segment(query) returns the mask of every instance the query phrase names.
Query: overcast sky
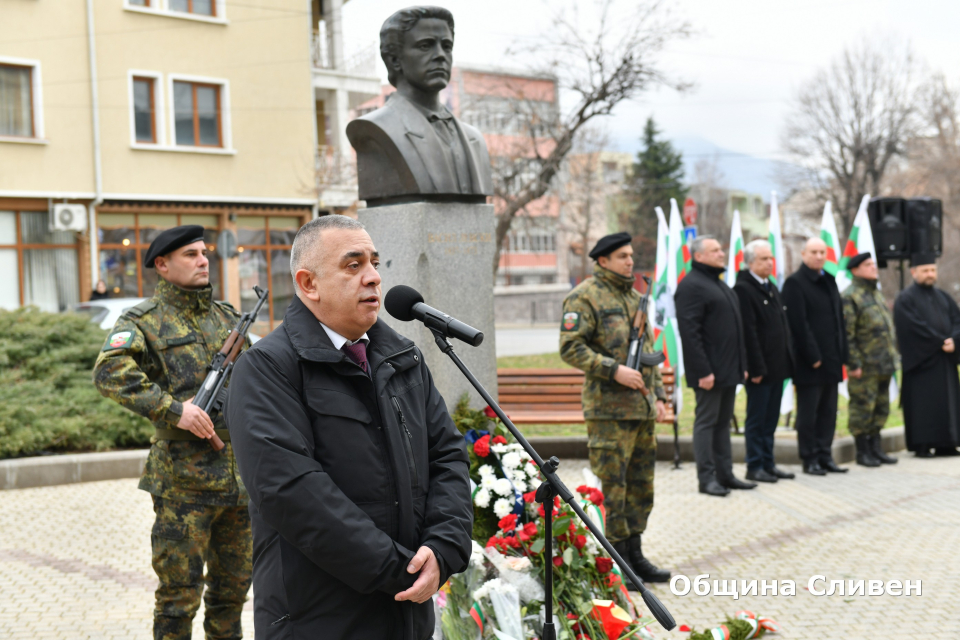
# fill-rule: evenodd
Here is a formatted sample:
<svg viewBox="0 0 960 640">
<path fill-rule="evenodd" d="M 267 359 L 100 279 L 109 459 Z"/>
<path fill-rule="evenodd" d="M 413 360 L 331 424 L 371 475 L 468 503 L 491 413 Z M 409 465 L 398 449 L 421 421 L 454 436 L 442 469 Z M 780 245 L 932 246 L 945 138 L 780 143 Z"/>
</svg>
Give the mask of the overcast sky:
<svg viewBox="0 0 960 640">
<path fill-rule="evenodd" d="M 943 70 L 952 81 L 960 80 L 960 47 L 956 31 L 960 21 L 960 1 L 943 0 L 673 0 L 673 7 L 695 27 L 695 36 L 672 45 L 662 59 L 667 69 L 696 84 L 696 89 L 682 96 L 669 91 L 658 91 L 623 106 L 604 122 L 614 145 L 625 151 L 635 151 L 646 117 L 652 115 L 669 137 L 704 138 L 723 148 L 771 159 L 780 157 L 780 131 L 795 89 L 848 45 L 866 38 L 898 37 L 909 42 L 930 67 Z M 520 61 L 505 58 L 505 49 L 514 42 L 528 40 L 550 27 L 545 1 L 539 0 L 434 0 L 452 11 L 456 21 L 455 63 L 517 66 Z M 376 42 L 383 19 L 407 3 L 394 0 L 351 0 L 344 8 L 344 31 L 347 53 Z M 593 0 L 578 0 L 585 10 L 593 6 Z M 637 5 L 632 2 L 619 2 L 623 8 Z M 386 73 L 381 63 L 380 70 L 385 82 Z"/>
</svg>

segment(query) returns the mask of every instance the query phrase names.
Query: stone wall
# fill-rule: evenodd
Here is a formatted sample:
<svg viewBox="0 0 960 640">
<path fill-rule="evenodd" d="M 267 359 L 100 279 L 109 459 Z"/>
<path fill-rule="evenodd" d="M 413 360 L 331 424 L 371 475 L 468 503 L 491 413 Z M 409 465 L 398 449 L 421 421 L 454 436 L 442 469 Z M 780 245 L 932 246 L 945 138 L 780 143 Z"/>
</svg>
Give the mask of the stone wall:
<svg viewBox="0 0 960 640">
<path fill-rule="evenodd" d="M 548 324 L 560 322 L 563 300 L 571 288 L 569 284 L 499 286 L 494 288 L 494 315 L 496 324 Z"/>
</svg>

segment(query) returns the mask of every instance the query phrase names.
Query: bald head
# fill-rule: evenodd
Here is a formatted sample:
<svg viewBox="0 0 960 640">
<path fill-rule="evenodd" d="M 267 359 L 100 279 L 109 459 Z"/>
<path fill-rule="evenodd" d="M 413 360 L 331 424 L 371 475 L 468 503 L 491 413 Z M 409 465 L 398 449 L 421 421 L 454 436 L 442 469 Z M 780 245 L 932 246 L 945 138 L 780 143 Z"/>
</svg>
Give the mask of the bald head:
<svg viewBox="0 0 960 640">
<path fill-rule="evenodd" d="M 803 262 L 808 268 L 818 272 L 823 269 L 826 259 L 827 247 L 824 241 L 817 237 L 810 237 L 805 244 L 801 254 Z"/>
</svg>

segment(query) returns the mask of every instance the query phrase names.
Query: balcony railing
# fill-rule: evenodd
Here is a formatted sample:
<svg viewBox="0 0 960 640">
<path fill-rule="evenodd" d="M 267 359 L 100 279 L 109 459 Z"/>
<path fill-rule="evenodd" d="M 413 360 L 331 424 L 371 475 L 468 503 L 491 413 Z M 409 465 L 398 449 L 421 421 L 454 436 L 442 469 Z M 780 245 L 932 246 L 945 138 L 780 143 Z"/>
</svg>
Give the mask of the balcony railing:
<svg viewBox="0 0 960 640">
<path fill-rule="evenodd" d="M 377 77 L 377 62 L 380 53 L 377 45 L 372 44 L 357 51 L 344 59 L 341 65 L 337 66 L 335 58 L 330 50 L 330 44 L 325 32 L 322 31 L 313 35 L 312 42 L 312 61 L 315 68 L 327 69 L 341 72 L 348 75 L 367 77 Z"/>
</svg>

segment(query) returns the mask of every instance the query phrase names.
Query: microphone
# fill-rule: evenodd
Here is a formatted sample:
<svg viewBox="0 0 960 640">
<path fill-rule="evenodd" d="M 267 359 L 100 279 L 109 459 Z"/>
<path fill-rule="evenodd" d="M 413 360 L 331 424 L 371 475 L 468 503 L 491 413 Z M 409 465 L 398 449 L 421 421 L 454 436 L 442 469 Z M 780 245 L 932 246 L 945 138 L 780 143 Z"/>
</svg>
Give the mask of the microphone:
<svg viewBox="0 0 960 640">
<path fill-rule="evenodd" d="M 447 337 L 455 338 L 475 347 L 481 344 L 484 336 L 482 332 L 436 309 L 424 304 L 422 295 L 410 286 L 398 285 L 390 289 L 385 296 L 384 305 L 388 313 L 396 319 L 406 322 L 416 319 L 424 323 L 427 327 L 438 331 Z"/>
</svg>

